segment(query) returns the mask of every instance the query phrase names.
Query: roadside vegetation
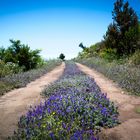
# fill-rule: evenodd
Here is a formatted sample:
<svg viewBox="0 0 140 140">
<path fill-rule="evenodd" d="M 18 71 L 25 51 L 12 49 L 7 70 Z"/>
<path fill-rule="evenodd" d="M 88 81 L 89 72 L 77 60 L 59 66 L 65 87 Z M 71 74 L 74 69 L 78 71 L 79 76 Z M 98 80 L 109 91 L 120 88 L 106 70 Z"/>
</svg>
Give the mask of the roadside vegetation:
<svg viewBox="0 0 140 140">
<path fill-rule="evenodd" d="M 18 88 L 26 86 L 28 83 L 36 79 L 45 74 L 51 70 L 56 66 L 61 64 L 61 60 L 49 60 L 47 61 L 43 60 L 39 54 L 40 52 L 40 50 L 31 50 L 29 46 L 24 44 L 23 43 L 22 45 L 20 40 L 10 40 L 11 44 L 6 50 L 4 47 L 1 47 L 0 50 L 0 95 L 2 95 L 7 92 L 15 88 Z"/>
<path fill-rule="evenodd" d="M 90 67 L 95 69 L 100 72 L 104 74 L 111 79 L 116 82 L 123 88 L 127 90 L 130 94 L 139 95 L 140 95 L 140 22 L 138 21 L 138 17 L 136 13 L 132 7 L 130 6 L 128 2 L 124 2 L 123 0 L 117 0 L 114 4 L 114 8 L 112 12 L 112 16 L 113 22 L 109 25 L 107 30 L 102 41 L 88 47 L 84 46 L 81 42 L 78 47 L 81 47 L 83 51 L 79 53 L 78 57 L 75 60 Z"/>
<path fill-rule="evenodd" d="M 44 65 L 39 68 L 34 69 L 24 72 L 25 71 L 21 72 L 20 72 L 16 74 L 6 75 L 8 76 L 2 77 L 0 79 L 0 95 L 2 95 L 7 92 L 15 88 L 25 87 L 27 84 L 36 79 L 42 76 L 48 72 L 50 71 L 57 66 L 61 64 L 61 61 L 59 60 L 49 60 L 47 61 L 46 61 Z"/>
<path fill-rule="evenodd" d="M 117 107 L 107 98 L 106 94 L 102 93 L 100 89 L 97 85 L 93 79 L 82 73 L 74 63 L 70 62 L 66 62 L 66 66 L 63 74 L 60 79 L 46 87 L 42 94 L 43 94 L 44 98 L 47 98 L 44 103 L 42 103 L 38 106 L 32 108 L 28 111 L 26 115 L 21 117 L 18 126 L 18 130 L 15 132 L 13 137 L 9 138 L 14 140 L 23 139 L 42 139 L 40 140 L 47 139 L 61 139 L 63 140 L 68 139 L 73 140 L 84 139 L 93 140 L 91 139 L 98 140 L 97 135 L 103 127 L 106 128 L 110 128 L 115 126 L 119 123 Z"/>
<path fill-rule="evenodd" d="M 140 96 L 140 66 L 136 66 L 130 65 L 128 63 L 117 60 L 112 61 L 110 62 L 102 58 L 93 57 L 91 58 L 82 59 L 78 60 L 78 62 L 88 66 L 88 67 L 93 68 L 98 71 L 102 73 L 109 78 L 115 82 L 118 83 L 119 86 L 128 91 L 129 94 L 137 95 Z"/>
<path fill-rule="evenodd" d="M 11 63 L 13 63 L 17 65 L 25 71 L 27 71 L 31 69 L 37 68 L 40 64 L 41 66 L 43 62 L 43 60 L 39 54 L 41 50 L 35 49 L 37 50 L 31 50 L 29 45 L 21 44 L 21 41 L 19 40 L 14 40 L 10 39 L 10 41 L 11 45 L 6 49 L 4 47 L 0 47 L 0 59 L 2 62 L 6 64 L 10 62 Z"/>
</svg>

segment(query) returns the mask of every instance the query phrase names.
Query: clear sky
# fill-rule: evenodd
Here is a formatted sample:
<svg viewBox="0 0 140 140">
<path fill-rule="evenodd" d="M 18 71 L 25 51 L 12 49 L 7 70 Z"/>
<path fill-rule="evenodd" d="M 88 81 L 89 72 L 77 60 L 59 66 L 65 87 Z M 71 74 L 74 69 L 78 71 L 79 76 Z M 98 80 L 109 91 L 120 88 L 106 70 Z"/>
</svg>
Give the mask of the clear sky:
<svg viewBox="0 0 140 140">
<path fill-rule="evenodd" d="M 19 39 L 22 43 L 27 44 L 33 49 L 42 49 L 41 55 L 45 58 L 57 58 L 61 52 L 65 54 L 67 59 L 71 58 L 76 57 L 78 53 L 81 49 L 78 46 L 81 41 L 84 45 L 89 46 L 93 44 L 102 40 L 105 33 L 108 25 L 112 22 L 112 16 L 111 14 L 115 0 L 0 0 L 0 46 L 6 47 L 10 45 L 9 39 Z M 130 5 L 134 8 L 137 13 L 140 14 L 140 10 L 139 6 L 140 4 L 140 0 L 129 0 Z"/>
</svg>

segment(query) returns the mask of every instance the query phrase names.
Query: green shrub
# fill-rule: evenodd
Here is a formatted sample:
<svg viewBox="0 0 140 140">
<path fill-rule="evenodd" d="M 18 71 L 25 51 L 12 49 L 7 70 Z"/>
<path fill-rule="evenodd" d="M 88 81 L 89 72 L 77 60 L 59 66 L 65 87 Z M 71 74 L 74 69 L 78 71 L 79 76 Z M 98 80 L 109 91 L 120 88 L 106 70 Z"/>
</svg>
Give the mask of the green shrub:
<svg viewBox="0 0 140 140">
<path fill-rule="evenodd" d="M 140 50 L 137 50 L 129 59 L 129 63 L 133 65 L 140 65 Z"/>
<path fill-rule="evenodd" d="M 5 77 L 3 76 L 15 74 L 23 71 L 23 67 L 19 67 L 18 64 L 17 64 L 10 62 L 4 63 L 1 59 L 0 64 L 0 77 Z"/>
<path fill-rule="evenodd" d="M 113 61 L 112 60 L 117 58 L 116 51 L 116 49 L 107 48 L 103 50 L 99 53 L 99 56 L 105 59 L 109 60 Z"/>
</svg>

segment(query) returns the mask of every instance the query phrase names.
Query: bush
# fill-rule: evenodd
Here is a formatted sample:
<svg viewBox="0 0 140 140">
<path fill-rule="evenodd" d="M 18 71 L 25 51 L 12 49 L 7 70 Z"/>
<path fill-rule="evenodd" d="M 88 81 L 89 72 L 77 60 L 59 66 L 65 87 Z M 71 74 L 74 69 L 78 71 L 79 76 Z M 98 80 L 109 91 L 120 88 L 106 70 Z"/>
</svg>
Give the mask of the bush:
<svg viewBox="0 0 140 140">
<path fill-rule="evenodd" d="M 23 68 L 21 67 L 18 66 L 20 65 L 10 62 L 4 63 L 1 59 L 0 61 L 0 78 L 6 76 L 6 75 L 10 75 L 18 73 L 23 71 Z"/>
<path fill-rule="evenodd" d="M 130 57 L 129 58 L 129 63 L 132 65 L 140 65 L 140 50 L 138 50 Z"/>
<path fill-rule="evenodd" d="M 99 54 L 100 57 L 108 60 L 111 61 L 115 59 L 117 59 L 116 50 L 116 49 L 107 48 L 103 50 L 102 50 Z"/>
</svg>

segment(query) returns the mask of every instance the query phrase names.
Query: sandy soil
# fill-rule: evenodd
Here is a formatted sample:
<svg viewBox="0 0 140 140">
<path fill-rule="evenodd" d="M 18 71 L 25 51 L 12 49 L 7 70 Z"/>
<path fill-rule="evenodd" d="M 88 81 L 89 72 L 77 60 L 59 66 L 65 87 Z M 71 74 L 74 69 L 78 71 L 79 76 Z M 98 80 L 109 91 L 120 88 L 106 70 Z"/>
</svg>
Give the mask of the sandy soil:
<svg viewBox="0 0 140 140">
<path fill-rule="evenodd" d="M 102 136 L 104 137 L 101 139 L 112 140 L 140 140 L 140 114 L 136 113 L 136 108 L 140 107 L 140 97 L 137 97 L 124 94 L 125 92 L 120 88 L 119 88 L 117 84 L 110 80 L 100 73 L 83 65 L 77 63 L 78 67 L 84 72 L 95 79 L 96 83 L 98 84 L 102 91 L 102 92 L 107 93 L 107 96 L 118 105 L 120 115 L 119 118 L 121 122 L 121 124 L 111 129 L 108 129 L 104 130 Z"/>
<path fill-rule="evenodd" d="M 4 139 L 7 136 L 9 136 L 13 134 L 13 132 L 17 127 L 17 123 L 21 115 L 25 114 L 27 110 L 30 106 L 31 105 L 33 106 L 38 104 L 43 100 L 40 95 L 41 91 L 43 90 L 44 86 L 49 84 L 49 83 L 53 82 L 59 78 L 63 72 L 65 66 L 64 63 L 62 65 L 57 67 L 53 70 L 40 78 L 30 83 L 25 87 L 24 88 L 16 89 L 12 91 L 1 97 L 0 98 L 0 140 Z"/>
</svg>

